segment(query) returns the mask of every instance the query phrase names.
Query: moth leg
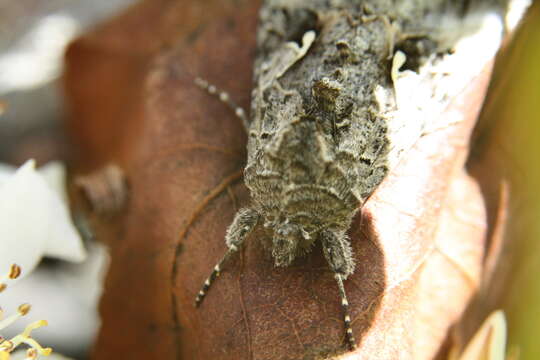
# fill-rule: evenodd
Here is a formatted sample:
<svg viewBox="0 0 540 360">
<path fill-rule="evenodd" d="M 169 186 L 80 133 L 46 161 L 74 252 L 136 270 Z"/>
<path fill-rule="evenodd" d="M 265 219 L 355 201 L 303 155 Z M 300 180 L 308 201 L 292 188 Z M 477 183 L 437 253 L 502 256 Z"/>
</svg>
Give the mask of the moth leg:
<svg viewBox="0 0 540 360">
<path fill-rule="evenodd" d="M 344 317 L 344 322 L 346 334 L 346 340 L 349 347 L 352 350 L 356 348 L 356 343 L 351 325 L 351 319 L 349 311 L 349 306 L 343 282 L 349 275 L 353 273 L 355 266 L 349 241 L 347 235 L 343 232 L 325 230 L 321 234 L 321 238 L 324 256 L 333 272 L 337 283 Z"/>
<path fill-rule="evenodd" d="M 221 272 L 222 266 L 233 254 L 237 252 L 244 241 L 251 232 L 257 223 L 260 215 L 254 210 L 249 208 L 242 208 L 237 212 L 233 221 L 227 230 L 225 239 L 228 249 L 226 253 L 214 268 L 212 272 L 205 282 L 198 294 L 195 301 L 195 306 L 199 306 L 211 285 Z"/>
<path fill-rule="evenodd" d="M 208 83 L 206 80 L 197 77 L 195 80 L 195 84 L 212 95 L 216 96 L 232 110 L 235 112 L 236 117 L 240 119 L 243 125 L 245 131 L 248 133 L 249 127 L 249 122 L 247 117 L 246 112 L 243 108 L 239 106 L 233 101 L 228 93 L 220 90 L 213 85 Z"/>
</svg>

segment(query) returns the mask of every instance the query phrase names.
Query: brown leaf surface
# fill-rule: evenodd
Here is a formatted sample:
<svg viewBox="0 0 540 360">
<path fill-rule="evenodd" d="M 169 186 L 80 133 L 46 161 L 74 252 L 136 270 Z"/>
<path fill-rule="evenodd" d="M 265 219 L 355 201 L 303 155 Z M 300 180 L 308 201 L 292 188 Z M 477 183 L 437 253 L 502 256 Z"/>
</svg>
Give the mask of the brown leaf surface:
<svg viewBox="0 0 540 360">
<path fill-rule="evenodd" d="M 109 220 L 89 213 L 98 238 L 110 246 L 112 262 L 100 308 L 103 322 L 93 359 L 318 359 L 344 351 L 342 318 L 337 289 L 319 248 L 287 269 L 275 269 L 268 252 L 260 246 L 261 231 L 252 235 L 241 256 L 231 261 L 198 310 L 192 303 L 206 276 L 225 251 L 224 233 L 238 207 L 249 203 L 249 196 L 241 181 L 246 139 L 239 121 L 219 102 L 193 85 L 194 76 L 202 76 L 230 93 L 244 108 L 248 105 L 258 3 L 246 1 L 144 1 L 123 16 L 76 41 L 69 49 L 65 81 L 71 112 L 69 127 L 79 155 L 74 171 L 79 175 L 113 161 L 123 169 L 131 190 L 125 212 Z M 350 230 L 358 268 L 346 283 L 359 350 L 343 359 L 429 359 L 438 351 L 450 326 L 458 319 L 479 281 L 486 231 L 484 204 L 478 186 L 464 171 L 463 165 L 468 152 L 468 140 L 480 106 L 489 75 L 488 68 L 452 106 L 464 116 L 459 124 L 432 132 L 422 138 L 367 203 Z"/>
</svg>

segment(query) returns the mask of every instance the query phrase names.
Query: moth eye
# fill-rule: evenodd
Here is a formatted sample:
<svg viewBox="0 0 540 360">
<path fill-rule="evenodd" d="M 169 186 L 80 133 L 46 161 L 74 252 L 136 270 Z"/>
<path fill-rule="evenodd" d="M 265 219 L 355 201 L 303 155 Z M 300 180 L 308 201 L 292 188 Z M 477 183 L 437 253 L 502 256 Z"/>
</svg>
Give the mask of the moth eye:
<svg viewBox="0 0 540 360">
<path fill-rule="evenodd" d="M 270 137 L 270 134 L 266 132 L 262 133 L 261 132 L 260 138 L 262 139 L 266 139 Z"/>
</svg>

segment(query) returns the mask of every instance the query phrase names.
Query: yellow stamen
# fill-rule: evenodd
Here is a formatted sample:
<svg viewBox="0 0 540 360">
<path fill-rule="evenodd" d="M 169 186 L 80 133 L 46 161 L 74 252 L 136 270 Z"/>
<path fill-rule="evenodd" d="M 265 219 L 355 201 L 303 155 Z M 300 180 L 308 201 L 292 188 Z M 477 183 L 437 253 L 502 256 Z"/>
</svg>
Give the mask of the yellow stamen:
<svg viewBox="0 0 540 360">
<path fill-rule="evenodd" d="M 0 292 L 4 291 L 7 287 L 6 280 L 13 280 L 19 277 L 21 273 L 21 267 L 16 264 L 11 264 L 10 268 L 8 273 L 0 277 Z"/>
<path fill-rule="evenodd" d="M 32 323 L 27 326 L 22 333 L 14 337 L 10 340 L 13 344 L 12 348 L 15 348 L 22 343 L 25 343 L 33 348 L 41 355 L 47 356 L 52 353 L 52 348 L 44 348 L 34 339 L 30 337 L 32 331 L 48 324 L 46 320 L 41 320 Z"/>
<path fill-rule="evenodd" d="M 26 338 L 24 341 L 26 344 L 34 348 L 40 355 L 49 356 L 52 352 L 52 348 L 43 348 L 35 339 L 31 338 Z"/>
<path fill-rule="evenodd" d="M 10 360 L 10 353 L 12 352 L 22 343 L 28 344 L 31 348 L 27 350 L 25 359 L 30 360 L 37 359 L 38 355 L 48 356 L 52 353 L 52 349 L 43 347 L 34 339 L 30 336 L 32 331 L 48 324 L 46 320 L 40 320 L 27 325 L 23 332 L 15 336 L 9 340 L 7 340 L 0 336 L 0 360 Z M 0 307 L 0 331 L 12 324 L 21 317 L 29 313 L 31 306 L 30 304 L 24 303 L 17 308 L 17 312 L 2 320 L 4 314 L 2 309 Z M 5 282 L 7 280 L 12 280 L 18 278 L 21 273 L 21 269 L 17 264 L 12 264 L 8 274 L 0 277 L 0 292 L 4 290 L 7 286 Z"/>
<path fill-rule="evenodd" d="M 26 326 L 25 330 L 20 334 L 25 337 L 29 337 L 32 331 L 38 328 L 49 325 L 47 324 L 49 323 L 45 320 L 41 320 L 34 322 Z"/>
<path fill-rule="evenodd" d="M 21 267 L 16 264 L 12 264 L 10 268 L 10 270 L 8 276 L 9 279 L 15 279 L 19 277 L 21 273 Z"/>
<path fill-rule="evenodd" d="M 25 315 L 29 312 L 31 308 L 29 304 L 24 304 L 20 305 L 17 312 L 9 316 L 0 322 L 0 330 L 1 330 L 9 326 L 19 319 L 21 317 Z"/>
<path fill-rule="evenodd" d="M 27 350 L 26 356 L 25 360 L 30 360 L 37 359 L 38 353 L 35 348 L 31 348 Z"/>
<path fill-rule="evenodd" d="M 31 305 L 26 303 L 23 304 L 22 304 L 18 307 L 18 311 L 21 315 L 22 316 L 26 315 L 31 309 Z"/>
<path fill-rule="evenodd" d="M 9 353 L 10 352 L 14 349 L 15 346 L 14 345 L 12 341 L 6 340 L 0 344 L 0 351 L 5 351 Z"/>
</svg>

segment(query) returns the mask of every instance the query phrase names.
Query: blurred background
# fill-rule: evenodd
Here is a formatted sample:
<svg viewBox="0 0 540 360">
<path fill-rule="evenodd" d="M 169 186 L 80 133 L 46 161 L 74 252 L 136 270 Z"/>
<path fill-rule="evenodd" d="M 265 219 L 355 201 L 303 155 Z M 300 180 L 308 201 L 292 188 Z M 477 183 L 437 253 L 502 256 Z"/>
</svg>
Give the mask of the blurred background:
<svg viewBox="0 0 540 360">
<path fill-rule="evenodd" d="M 113 16 L 134 2 L 134 0 L 0 0 L 0 114 L 0 158 L 0 162 L 19 166 L 29 158 L 36 158 L 38 167 L 52 160 L 67 161 L 70 157 L 68 142 L 63 130 L 64 105 L 60 80 L 65 48 L 73 38 L 100 22 Z M 1 334 L 7 337 L 19 332 L 31 321 L 45 319 L 49 321 L 49 326 L 34 333 L 35 338 L 43 345 L 52 347 L 54 351 L 78 359 L 85 359 L 99 324 L 96 307 L 100 291 L 98 282 L 105 259 L 102 249 L 90 247 L 88 260 L 83 264 L 72 264 L 46 259 L 34 273 L 0 295 L 0 305 L 7 314 L 13 313 L 19 304 L 25 302 L 33 305 L 29 315 Z"/>
<path fill-rule="evenodd" d="M 504 185 L 493 190 L 503 200 L 505 223 L 495 245 L 500 253 L 488 280 L 468 311 L 471 316 L 483 317 L 499 307 L 504 310 L 508 318 L 509 350 L 521 359 L 540 359 L 540 280 L 540 146 L 540 4 L 535 2 L 511 42 L 506 44 L 498 60 L 489 94 L 476 132 L 471 157 L 484 157 L 489 164 L 490 176 L 496 172 Z M 136 0 L 0 0 L 0 114 L 0 162 L 19 165 L 29 158 L 35 158 L 40 165 L 52 160 L 69 161 L 71 145 L 63 130 L 64 104 L 58 79 L 62 72 L 63 54 L 66 46 L 74 37 L 132 4 Z M 100 258 L 91 256 L 85 268 L 47 260 L 34 275 L 9 291 L 0 295 L 0 305 L 9 310 L 24 301 L 33 304 L 32 318 L 49 320 L 50 326 L 35 335 L 41 342 L 60 352 L 84 360 L 98 325 L 95 304 L 99 294 L 97 289 L 82 286 L 95 278 Z M 485 169 L 471 169 L 480 178 L 486 176 Z"/>
<path fill-rule="evenodd" d="M 485 272 L 489 273 L 470 312 L 480 313 L 500 308 L 506 312 L 508 326 L 508 349 L 513 359 L 540 360 L 540 342 L 537 337 L 540 331 L 540 251 L 540 61 L 540 2 L 534 1 L 516 33 L 501 51 L 497 60 L 491 86 L 477 127 L 471 157 L 483 157 L 487 159 L 485 168 L 475 170 L 479 178 L 499 178 L 499 185 L 484 189 L 487 196 L 498 194 L 502 226 L 494 230 L 492 249 L 501 252 L 495 265 L 486 264 Z"/>
<path fill-rule="evenodd" d="M 61 130 L 62 106 L 62 96 L 56 80 L 61 73 L 64 49 L 71 39 L 103 20 L 111 17 L 136 1 L 134 0 L 94 0 L 90 1 L 78 0 L 0 0 L 0 98 L 3 103 L 8 104 L 0 121 L 0 162 L 20 163 L 32 155 L 41 163 L 66 156 L 65 144 Z"/>
</svg>

